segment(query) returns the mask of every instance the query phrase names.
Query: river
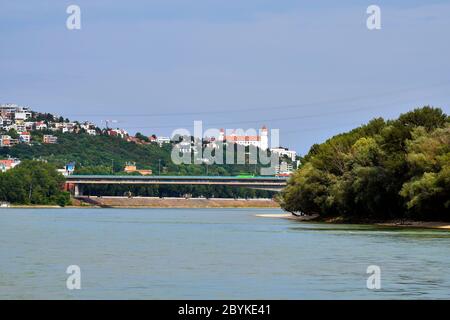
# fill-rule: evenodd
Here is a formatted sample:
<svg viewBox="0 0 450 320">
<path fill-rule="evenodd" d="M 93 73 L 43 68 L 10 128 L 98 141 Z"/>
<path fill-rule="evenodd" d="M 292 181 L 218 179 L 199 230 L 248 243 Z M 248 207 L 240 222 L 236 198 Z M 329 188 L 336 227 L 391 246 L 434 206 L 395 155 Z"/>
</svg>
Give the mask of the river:
<svg viewBox="0 0 450 320">
<path fill-rule="evenodd" d="M 392 299 L 423 299 L 450 298 L 450 232 L 445 230 L 384 228 L 360 225 L 337 225 L 317 223 L 303 223 L 285 219 L 255 217 L 258 214 L 282 212 L 276 209 L 88 209 L 0 209 L 0 299 Z M 66 270 L 69 265 L 78 265 L 81 271 L 81 290 L 68 290 L 66 286 Z M 365 283 L 369 276 L 366 272 L 369 265 L 380 266 L 381 290 L 369 290 Z"/>
</svg>

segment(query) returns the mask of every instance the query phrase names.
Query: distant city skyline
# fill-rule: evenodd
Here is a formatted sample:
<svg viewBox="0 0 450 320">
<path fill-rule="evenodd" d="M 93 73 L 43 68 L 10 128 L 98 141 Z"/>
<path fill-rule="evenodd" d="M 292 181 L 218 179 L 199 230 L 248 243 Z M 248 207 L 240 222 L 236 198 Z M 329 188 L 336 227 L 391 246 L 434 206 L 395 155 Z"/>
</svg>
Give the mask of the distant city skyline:
<svg viewBox="0 0 450 320">
<path fill-rule="evenodd" d="M 0 33 L 4 45 L 0 53 L 0 102 L 30 106 L 33 110 L 59 114 L 72 120 L 99 122 L 113 119 L 118 121 L 115 125 L 133 134 L 137 132 L 169 136 L 173 130 L 181 127 L 191 129 L 195 120 L 202 120 L 205 128 L 259 128 L 263 125 L 280 129 L 281 145 L 305 154 L 312 144 L 322 142 L 331 136 L 367 122 L 374 117 L 396 118 L 399 114 L 424 105 L 439 107 L 449 114 L 450 93 L 450 44 L 447 38 L 450 27 L 450 4 L 443 1 L 378 1 L 374 3 L 354 0 L 342 2 L 324 1 L 248 1 L 164 0 L 124 2 L 92 1 L 49 1 L 33 2 L 2 1 L 0 5 Z M 381 9 L 381 30 L 368 30 L 366 26 L 366 7 L 376 3 Z M 67 8 L 71 3 L 81 7 L 82 30 L 66 29 Z"/>
</svg>

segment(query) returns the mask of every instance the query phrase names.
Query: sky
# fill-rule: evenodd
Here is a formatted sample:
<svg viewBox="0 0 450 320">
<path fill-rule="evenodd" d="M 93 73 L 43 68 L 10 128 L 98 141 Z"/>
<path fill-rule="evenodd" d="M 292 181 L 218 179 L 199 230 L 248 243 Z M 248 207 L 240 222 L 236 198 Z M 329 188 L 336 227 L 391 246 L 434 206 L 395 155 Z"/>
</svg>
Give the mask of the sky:
<svg viewBox="0 0 450 320">
<path fill-rule="evenodd" d="M 264 125 L 272 129 L 279 129 L 281 145 L 305 154 L 313 144 L 365 123 L 376 117 L 393 118 L 416 107 L 431 105 L 450 113 L 450 1 L 425 1 L 407 0 L 374 1 L 213 0 L 81 1 L 44 0 L 36 1 L 0 0 L 0 103 L 13 103 L 29 106 L 34 110 L 55 113 L 74 120 L 90 120 L 100 124 L 105 120 L 117 120 L 113 125 L 129 131 L 169 136 L 177 128 L 193 129 L 193 120 L 203 121 L 203 128 L 227 128 L 257 129 Z M 81 9 L 81 30 L 66 29 L 66 7 L 76 3 Z M 368 5 L 377 4 L 381 10 L 381 30 L 369 30 L 366 25 Z"/>
</svg>

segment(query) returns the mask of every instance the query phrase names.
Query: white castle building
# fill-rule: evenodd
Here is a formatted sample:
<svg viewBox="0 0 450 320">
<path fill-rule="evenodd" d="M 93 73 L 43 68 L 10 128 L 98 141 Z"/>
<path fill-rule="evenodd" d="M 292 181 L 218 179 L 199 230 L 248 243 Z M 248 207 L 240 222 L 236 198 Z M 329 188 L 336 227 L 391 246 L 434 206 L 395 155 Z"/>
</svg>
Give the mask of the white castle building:
<svg viewBox="0 0 450 320">
<path fill-rule="evenodd" d="M 249 129 L 245 132 L 242 130 L 232 130 L 231 134 L 226 134 L 224 129 L 220 129 L 220 131 L 218 139 L 220 142 L 224 142 L 233 143 L 246 146 L 254 146 L 259 148 L 263 150 L 267 150 L 269 146 L 268 141 L 268 129 L 264 125 L 259 131 L 259 135 L 253 130 L 252 134 L 248 134 Z"/>
</svg>

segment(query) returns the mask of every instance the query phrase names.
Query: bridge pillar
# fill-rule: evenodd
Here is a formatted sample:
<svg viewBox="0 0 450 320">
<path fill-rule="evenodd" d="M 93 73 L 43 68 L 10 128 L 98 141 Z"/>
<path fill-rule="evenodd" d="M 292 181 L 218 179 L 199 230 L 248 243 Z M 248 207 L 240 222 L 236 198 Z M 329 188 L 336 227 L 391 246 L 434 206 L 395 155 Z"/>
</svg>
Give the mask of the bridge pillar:
<svg viewBox="0 0 450 320">
<path fill-rule="evenodd" d="M 74 189 L 74 196 L 77 197 L 82 196 L 83 194 L 83 186 L 78 184 L 75 184 Z"/>
</svg>

